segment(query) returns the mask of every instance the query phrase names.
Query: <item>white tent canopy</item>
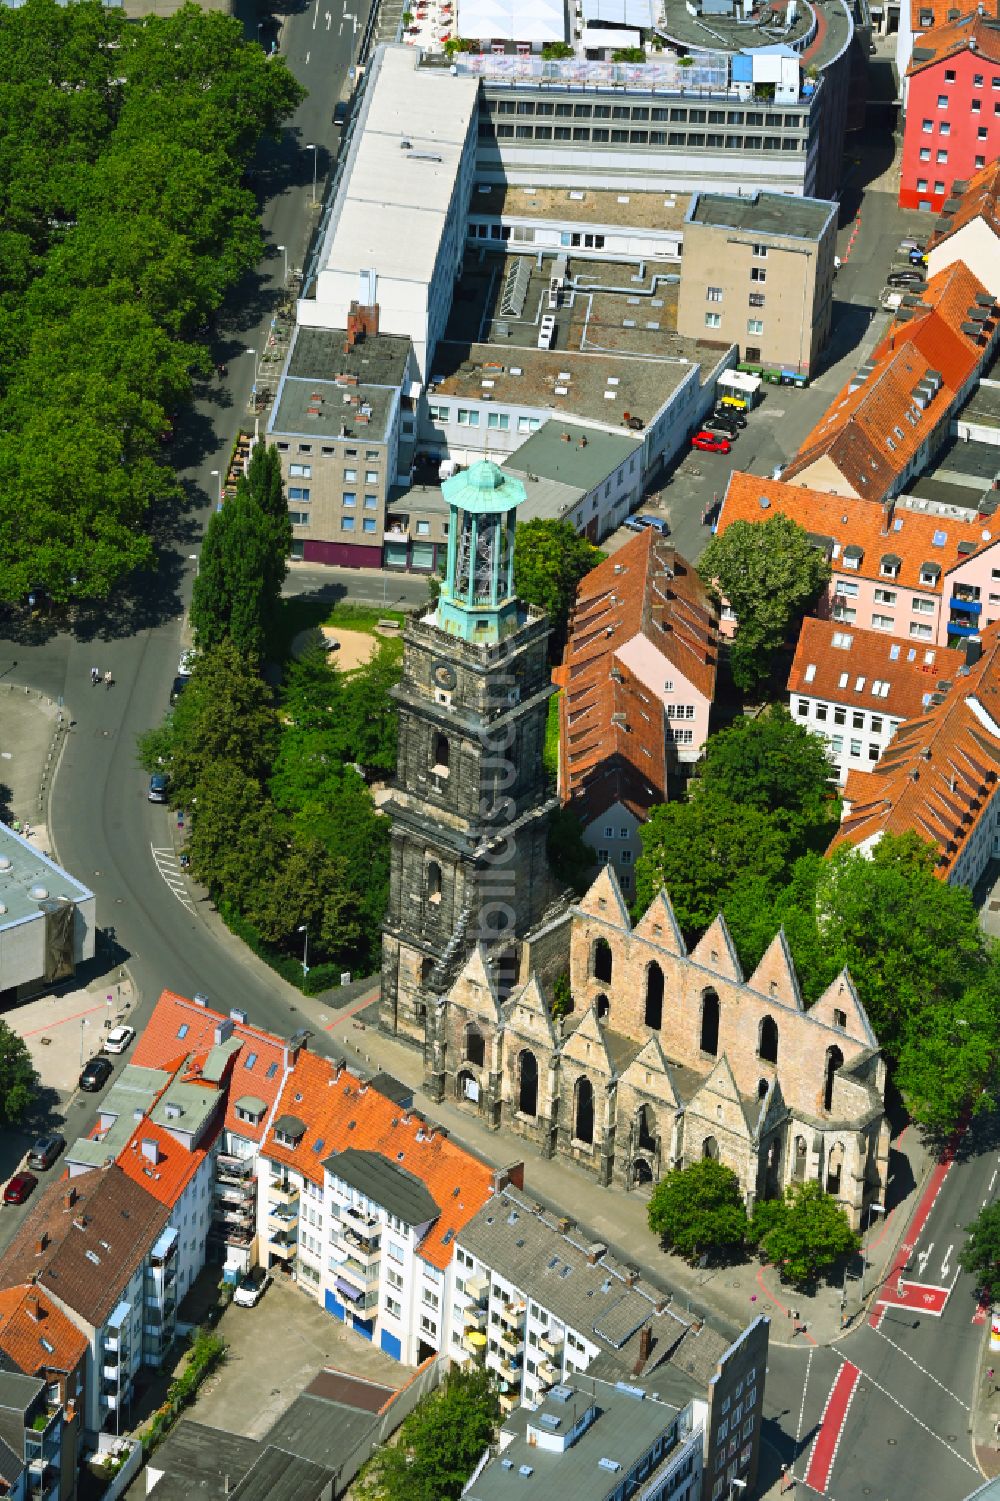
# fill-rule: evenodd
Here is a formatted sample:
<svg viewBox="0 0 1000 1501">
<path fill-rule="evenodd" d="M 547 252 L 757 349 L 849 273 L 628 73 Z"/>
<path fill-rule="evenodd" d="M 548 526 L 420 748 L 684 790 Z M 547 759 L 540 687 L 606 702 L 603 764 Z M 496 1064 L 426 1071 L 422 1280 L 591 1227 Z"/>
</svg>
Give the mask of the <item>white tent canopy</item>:
<svg viewBox="0 0 1000 1501">
<path fill-rule="evenodd" d="M 620 28 L 610 28 L 602 26 L 588 26 L 583 32 L 581 44 L 585 51 L 596 50 L 634 48 L 640 47 L 642 42 L 641 34 L 637 31 Z"/>
<path fill-rule="evenodd" d="M 456 34 L 462 38 L 486 40 L 491 39 L 541 43 L 566 41 L 567 23 L 563 0 L 458 0 Z"/>
</svg>

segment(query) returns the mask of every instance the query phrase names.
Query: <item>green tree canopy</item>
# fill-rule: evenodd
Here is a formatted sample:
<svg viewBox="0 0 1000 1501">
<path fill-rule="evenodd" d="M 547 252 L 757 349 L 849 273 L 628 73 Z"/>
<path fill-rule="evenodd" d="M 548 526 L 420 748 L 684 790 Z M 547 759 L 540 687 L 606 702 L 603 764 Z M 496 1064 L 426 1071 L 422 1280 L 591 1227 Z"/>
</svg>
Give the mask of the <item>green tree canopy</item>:
<svg viewBox="0 0 1000 1501">
<path fill-rule="evenodd" d="M 604 560 L 605 555 L 567 521 L 538 519 L 517 526 L 515 540 L 515 589 L 520 599 L 548 611 L 553 629 L 552 648 L 556 655 L 565 640 L 568 618 L 575 601 L 577 586 L 587 573 Z"/>
<path fill-rule="evenodd" d="M 823 740 L 796 723 L 783 706 L 776 705 L 755 718 L 739 718 L 729 727 L 708 736 L 697 795 L 717 795 L 736 805 L 751 807 L 772 815 L 789 838 L 790 846 L 801 853 L 810 847 L 825 849 L 839 824 L 840 804 L 832 783 L 832 771 Z"/>
<path fill-rule="evenodd" d="M 285 574 L 284 531 L 291 529 L 286 516 L 286 528 L 262 509 L 249 485 L 242 483 L 233 498 L 212 514 L 206 531 L 192 597 L 190 618 L 200 650 L 213 648 L 228 638 L 248 661 L 261 663 L 274 636 L 282 582 Z"/>
<path fill-rule="evenodd" d="M 730 657 L 733 680 L 740 689 L 751 690 L 767 678 L 774 653 L 785 643 L 791 629 L 817 597 L 830 576 L 830 567 L 823 554 L 814 547 L 803 527 L 778 512 L 763 522 L 736 521 L 710 542 L 698 566 L 705 583 L 716 588 L 736 613 L 738 626 Z"/>
<path fill-rule="evenodd" d="M 478 1367 L 453 1368 L 437 1391 L 425 1398 L 403 1422 L 396 1441 L 380 1446 L 362 1474 L 357 1490 L 363 1501 L 457 1501 L 477 1464 L 495 1436 L 499 1411 L 497 1397 L 489 1374 Z"/>
<path fill-rule="evenodd" d="M 751 1228 L 751 1238 L 757 1241 L 769 1261 L 778 1268 L 783 1279 L 799 1285 L 808 1285 L 842 1256 L 860 1247 L 860 1239 L 851 1229 L 844 1209 L 814 1181 L 789 1184 L 782 1199 L 761 1201 L 755 1212 Z"/>
<path fill-rule="evenodd" d="M 963 1270 L 975 1276 L 986 1296 L 995 1301 L 1000 1291 L 1000 1200 L 985 1206 L 974 1221 L 965 1227 L 968 1239 L 960 1251 L 959 1262 Z"/>
<path fill-rule="evenodd" d="M 748 1229 L 748 1223 L 737 1174 L 710 1156 L 682 1168 L 672 1169 L 654 1188 L 648 1207 L 648 1222 L 651 1230 L 681 1255 L 691 1260 L 706 1251 L 728 1253 L 741 1248 Z"/>
<path fill-rule="evenodd" d="M 23 1039 L 5 1023 L 0 1020 L 0 1123 L 9 1128 L 21 1125 L 38 1099 L 39 1080 L 27 1046 Z"/>
<path fill-rule="evenodd" d="M 753 806 L 736 804 L 707 791 L 691 801 L 655 806 L 640 831 L 643 852 L 636 864 L 636 908 L 642 911 L 665 886 L 684 934 L 690 939 L 710 925 L 729 897 L 744 882 L 759 879 L 765 886 L 779 884 L 786 873 L 789 841 L 774 819 Z"/>
</svg>

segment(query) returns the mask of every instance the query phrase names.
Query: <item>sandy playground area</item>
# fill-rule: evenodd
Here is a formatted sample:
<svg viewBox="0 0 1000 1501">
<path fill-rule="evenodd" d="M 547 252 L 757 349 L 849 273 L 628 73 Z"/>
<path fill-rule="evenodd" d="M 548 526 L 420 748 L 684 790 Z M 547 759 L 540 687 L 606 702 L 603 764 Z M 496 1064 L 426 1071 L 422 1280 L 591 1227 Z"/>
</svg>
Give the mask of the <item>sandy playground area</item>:
<svg viewBox="0 0 1000 1501">
<path fill-rule="evenodd" d="M 371 660 L 379 644 L 379 639 L 376 635 L 337 626 L 322 626 L 301 631 L 293 643 L 293 656 L 300 657 L 309 647 L 324 644 L 328 663 L 345 671 L 350 671 L 366 664 Z"/>
</svg>

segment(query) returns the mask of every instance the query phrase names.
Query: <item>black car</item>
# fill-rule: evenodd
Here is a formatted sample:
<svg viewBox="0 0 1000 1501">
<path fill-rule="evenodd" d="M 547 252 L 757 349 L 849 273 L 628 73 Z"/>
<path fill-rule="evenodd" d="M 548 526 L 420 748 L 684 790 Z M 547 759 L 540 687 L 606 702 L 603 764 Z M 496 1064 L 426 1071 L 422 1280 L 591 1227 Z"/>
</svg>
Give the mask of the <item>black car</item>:
<svg viewBox="0 0 1000 1501">
<path fill-rule="evenodd" d="M 738 425 L 726 416 L 713 416 L 705 419 L 703 426 L 707 431 L 722 434 L 734 440 L 738 434 Z"/>
<path fill-rule="evenodd" d="M 923 286 L 925 279 L 924 268 L 908 267 L 906 268 L 894 268 L 887 277 L 887 286 L 892 287 Z"/>
<path fill-rule="evenodd" d="M 113 1072 L 113 1063 L 106 1057 L 98 1056 L 89 1060 L 82 1070 L 79 1080 L 79 1087 L 83 1090 L 89 1092 L 96 1092 L 103 1088 Z"/>
<path fill-rule="evenodd" d="M 335 106 L 333 114 L 333 124 L 339 129 L 343 129 L 347 121 L 349 107 L 347 102 L 343 101 L 339 101 Z"/>
<path fill-rule="evenodd" d="M 747 419 L 745 415 L 733 407 L 717 407 L 712 416 L 729 424 L 734 428 L 743 429 L 747 427 Z"/>
<path fill-rule="evenodd" d="M 171 706 L 175 705 L 177 701 L 188 685 L 190 678 L 186 676 L 178 676 L 174 678 L 170 693 L 169 702 Z"/>
</svg>

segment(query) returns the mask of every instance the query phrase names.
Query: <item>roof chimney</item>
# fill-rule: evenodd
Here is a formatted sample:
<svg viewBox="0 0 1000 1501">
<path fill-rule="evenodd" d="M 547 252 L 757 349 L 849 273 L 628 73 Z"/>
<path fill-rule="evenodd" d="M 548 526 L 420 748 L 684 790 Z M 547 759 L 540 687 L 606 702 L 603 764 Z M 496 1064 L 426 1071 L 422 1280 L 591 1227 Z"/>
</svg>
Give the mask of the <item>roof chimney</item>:
<svg viewBox="0 0 1000 1501">
<path fill-rule="evenodd" d="M 72 1208 L 75 1204 L 78 1196 L 76 1188 L 71 1186 L 67 1188 L 64 1197 L 64 1205 L 67 1210 Z"/>
<path fill-rule="evenodd" d="M 652 1326 L 647 1322 L 640 1330 L 638 1357 L 635 1374 L 637 1374 L 649 1359 L 652 1349 Z"/>
<path fill-rule="evenodd" d="M 35 1254 L 40 1255 L 44 1253 L 49 1243 L 49 1237 L 47 1232 L 43 1231 L 36 1242 L 36 1249 Z"/>
<path fill-rule="evenodd" d="M 143 1138 L 141 1143 L 143 1156 L 154 1165 L 159 1163 L 160 1159 L 160 1151 L 159 1146 L 156 1140 L 151 1138 Z"/>
<path fill-rule="evenodd" d="M 43 1314 L 40 1302 L 37 1294 L 33 1293 L 26 1298 L 25 1303 L 26 1311 L 29 1317 L 36 1323 L 41 1321 Z"/>
<path fill-rule="evenodd" d="M 982 655 L 982 645 L 981 638 L 977 635 L 966 638 L 965 645 L 965 663 L 967 667 L 971 667 L 979 661 Z"/>
<path fill-rule="evenodd" d="M 594 1266 L 603 1256 L 606 1252 L 607 1248 L 603 1243 L 596 1242 L 589 1245 L 586 1255 L 588 1265 Z"/>
</svg>

